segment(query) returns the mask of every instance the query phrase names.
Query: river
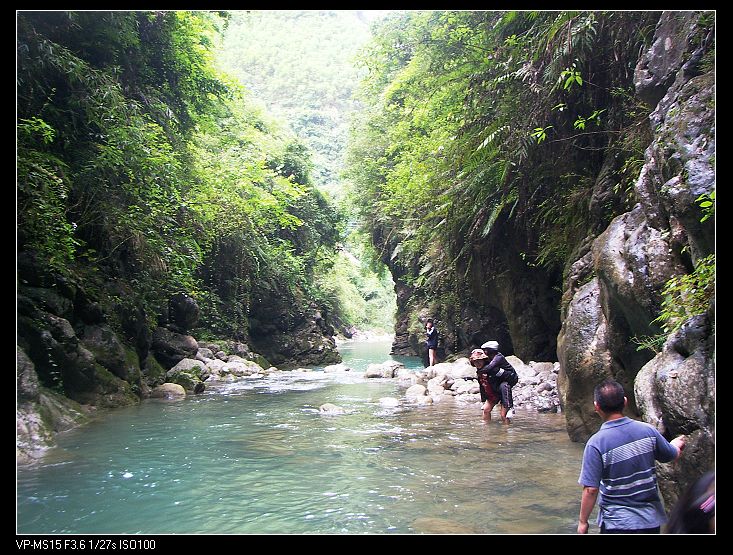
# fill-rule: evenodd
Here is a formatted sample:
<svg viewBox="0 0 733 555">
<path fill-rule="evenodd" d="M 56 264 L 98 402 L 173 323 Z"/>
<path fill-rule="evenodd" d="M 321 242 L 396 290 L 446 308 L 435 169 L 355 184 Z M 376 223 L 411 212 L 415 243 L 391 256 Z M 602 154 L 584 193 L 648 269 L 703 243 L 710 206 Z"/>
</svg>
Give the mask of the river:
<svg viewBox="0 0 733 555">
<path fill-rule="evenodd" d="M 562 414 L 542 414 L 519 408 L 514 422 L 507 427 L 497 419 L 483 423 L 478 405 L 448 400 L 429 406 L 404 405 L 390 409 L 379 403 L 379 397 L 402 397 L 405 388 L 388 379 L 365 379 L 358 373 L 294 372 L 258 379 L 247 379 L 177 401 L 146 400 L 135 406 L 116 409 L 84 426 L 58 436 L 58 445 L 38 464 L 17 470 L 17 533 L 132 534 L 256 534 L 574 533 L 582 490 L 577 483 L 583 446 L 568 439 Z M 340 344 L 344 363 L 363 371 L 368 363 L 389 360 L 389 341 Z M 345 408 L 346 415 L 321 416 L 318 407 L 327 401 Z M 414 369 L 422 366 L 417 358 L 394 357 Z"/>
</svg>

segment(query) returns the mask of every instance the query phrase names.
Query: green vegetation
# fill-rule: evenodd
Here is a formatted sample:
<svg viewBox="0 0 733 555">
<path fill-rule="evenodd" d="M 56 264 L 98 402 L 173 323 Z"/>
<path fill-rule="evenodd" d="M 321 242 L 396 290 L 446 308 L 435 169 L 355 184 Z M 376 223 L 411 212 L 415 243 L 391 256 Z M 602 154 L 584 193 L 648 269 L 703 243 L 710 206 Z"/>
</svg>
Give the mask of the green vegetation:
<svg viewBox="0 0 733 555">
<path fill-rule="evenodd" d="M 523 240 L 526 264 L 539 264 L 551 271 L 562 267 L 569 252 L 589 231 L 608 223 L 626 205 L 623 197 L 597 214 L 591 208 L 594 179 L 601 170 L 606 152 L 616 152 L 620 169 L 628 158 L 639 157 L 638 149 L 629 149 L 649 115 L 617 92 L 630 88 L 633 64 L 641 44 L 650 38 L 658 14 L 621 12 L 411 12 L 394 14 L 376 27 L 376 37 L 363 52 L 360 60 L 367 72 L 358 97 L 366 106 L 353 130 L 347 175 L 353 180 L 352 200 L 359 208 L 363 225 L 375 238 L 382 259 L 405 271 L 404 281 L 427 286 L 433 292 L 461 287 L 460 278 L 472 264 L 479 243 L 485 252 L 501 245 L 502 227 L 511 226 Z"/>
<path fill-rule="evenodd" d="M 665 332 L 669 334 L 680 328 L 690 317 L 704 313 L 708 311 L 715 292 L 715 255 L 710 255 L 698 261 L 692 273 L 675 276 L 666 283 L 663 292 L 664 297 L 661 314 L 655 321 L 661 323 Z"/>
<path fill-rule="evenodd" d="M 360 76 L 352 61 L 356 52 L 370 37 L 369 28 L 357 11 L 273 10 L 261 11 L 231 12 L 219 62 L 228 73 L 237 77 L 268 110 L 290 126 L 312 153 L 313 165 L 313 180 L 319 188 L 337 200 L 341 200 L 343 193 L 340 175 L 346 148 L 349 115 L 358 107 L 351 96 Z"/>
<path fill-rule="evenodd" d="M 334 200 L 342 217 L 352 219 L 354 210 L 345 199 L 345 187 L 340 174 L 343 170 L 349 119 L 359 106 L 352 96 L 360 75 L 353 62 L 357 51 L 370 37 L 368 26 L 357 11 L 278 11 L 233 12 L 229 19 L 218 61 L 226 71 L 239 79 L 251 93 L 252 100 L 264 106 L 297 134 L 299 152 L 307 161 L 307 175 L 315 187 Z M 337 327 L 343 329 L 351 327 L 391 332 L 394 324 L 395 305 L 393 285 L 380 261 L 365 251 L 364 238 L 345 230 L 343 249 L 334 256 L 325 256 L 320 262 L 313 260 L 318 266 L 310 293 L 327 310 Z M 327 229 L 327 221 L 320 228 Z M 310 217 L 318 217 L 316 211 Z"/>
<path fill-rule="evenodd" d="M 202 306 L 202 326 L 211 334 L 246 338 L 251 297 L 269 291 L 295 301 L 313 293 L 314 272 L 333 252 L 342 235 L 341 216 L 312 184 L 310 155 L 300 140 L 264 113 L 233 80 L 215 69 L 214 56 L 226 18 L 214 12 L 18 12 L 18 250 L 33 252 L 57 272 L 82 280 L 87 290 L 104 304 L 114 324 L 139 308 L 152 328 L 173 294 L 182 291 L 194 296 Z"/>
</svg>

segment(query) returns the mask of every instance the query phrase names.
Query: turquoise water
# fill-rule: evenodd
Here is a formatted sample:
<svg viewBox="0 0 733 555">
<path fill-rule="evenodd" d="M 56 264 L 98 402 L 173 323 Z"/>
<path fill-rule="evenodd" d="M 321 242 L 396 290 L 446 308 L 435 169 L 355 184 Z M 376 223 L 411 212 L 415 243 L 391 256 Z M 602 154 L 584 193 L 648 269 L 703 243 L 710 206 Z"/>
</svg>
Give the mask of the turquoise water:
<svg viewBox="0 0 733 555">
<path fill-rule="evenodd" d="M 59 445 L 38 465 L 17 470 L 17 529 L 18 533 L 186 533 L 246 534 L 251 533 L 395 534 L 434 533 L 573 533 L 579 508 L 580 488 L 577 483 L 583 446 L 568 440 L 562 415 L 520 411 L 511 426 L 481 420 L 479 406 L 450 400 L 430 406 L 386 408 L 378 402 L 380 397 L 400 397 L 406 388 L 386 379 L 365 379 L 356 373 L 329 374 L 317 372 L 286 372 L 276 377 L 245 380 L 178 401 L 147 400 L 136 406 L 117 409 L 89 424 L 59 437 Z M 340 345 L 344 361 L 357 371 L 388 358 L 389 342 Z M 318 407 L 327 401 L 345 408 L 345 415 L 321 416 Z M 413 367 L 422 367 L 417 359 L 399 359 Z"/>
</svg>

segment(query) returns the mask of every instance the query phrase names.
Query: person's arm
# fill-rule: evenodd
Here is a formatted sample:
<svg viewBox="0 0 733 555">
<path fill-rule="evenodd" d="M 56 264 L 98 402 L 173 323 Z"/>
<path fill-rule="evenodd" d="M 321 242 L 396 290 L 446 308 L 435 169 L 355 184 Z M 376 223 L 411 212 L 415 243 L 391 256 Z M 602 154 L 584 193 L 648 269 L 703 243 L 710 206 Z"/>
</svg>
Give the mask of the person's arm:
<svg viewBox="0 0 733 555">
<path fill-rule="evenodd" d="M 495 355 L 490 362 L 479 369 L 477 369 L 477 373 L 481 373 L 488 374 L 489 377 L 494 377 L 498 370 L 499 366 L 502 357 L 498 356 L 500 355 Z"/>
<path fill-rule="evenodd" d="M 685 447 L 686 443 L 686 439 L 684 435 L 680 435 L 672 440 L 670 444 L 676 447 L 678 451 L 677 455 L 674 460 L 677 460 L 680 456 Z"/>
<path fill-rule="evenodd" d="M 673 462 L 679 458 L 686 445 L 686 440 L 684 435 L 677 436 L 677 437 L 670 441 L 665 438 L 656 430 L 655 431 L 657 438 L 655 453 L 655 458 L 659 461 L 664 463 Z"/>
<path fill-rule="evenodd" d="M 581 504 L 577 529 L 577 533 L 582 534 L 588 534 L 589 524 L 588 520 L 596 503 L 599 490 L 597 487 L 584 486 L 582 491 Z"/>
</svg>

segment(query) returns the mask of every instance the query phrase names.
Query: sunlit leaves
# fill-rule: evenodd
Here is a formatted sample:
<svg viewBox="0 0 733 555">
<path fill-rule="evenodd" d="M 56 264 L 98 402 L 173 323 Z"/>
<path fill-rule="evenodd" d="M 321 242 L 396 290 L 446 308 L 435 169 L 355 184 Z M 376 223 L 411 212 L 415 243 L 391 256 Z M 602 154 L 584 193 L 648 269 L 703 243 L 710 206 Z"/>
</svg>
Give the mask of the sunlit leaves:
<svg viewBox="0 0 733 555">
<path fill-rule="evenodd" d="M 559 77 L 558 82 L 563 84 L 563 89 L 568 90 L 574 85 L 583 86 L 583 81 L 582 77 L 580 73 L 576 68 L 575 62 L 571 67 L 567 68 L 561 72 Z"/>
<path fill-rule="evenodd" d="M 545 127 L 538 127 L 534 128 L 530 136 L 536 139 L 537 144 L 542 143 L 547 137 L 547 131 L 554 126 L 547 126 Z"/>
</svg>

